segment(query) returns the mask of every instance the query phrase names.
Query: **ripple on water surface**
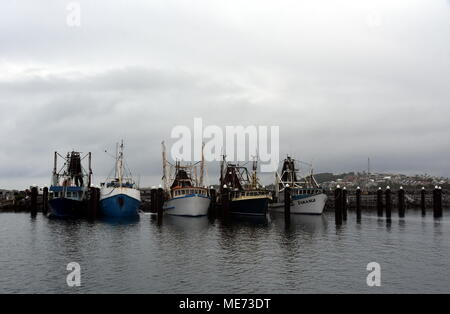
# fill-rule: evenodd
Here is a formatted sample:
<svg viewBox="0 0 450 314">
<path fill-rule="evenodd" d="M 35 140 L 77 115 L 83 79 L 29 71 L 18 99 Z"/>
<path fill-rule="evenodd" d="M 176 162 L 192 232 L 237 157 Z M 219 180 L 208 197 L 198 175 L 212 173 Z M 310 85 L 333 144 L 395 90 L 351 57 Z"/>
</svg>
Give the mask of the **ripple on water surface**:
<svg viewBox="0 0 450 314">
<path fill-rule="evenodd" d="M 349 213 L 348 222 L 336 229 L 333 213 L 326 213 L 322 216 L 292 216 L 290 226 L 286 226 L 283 215 L 270 215 L 267 220 L 241 219 L 225 224 L 217 220 L 212 222 L 205 218 L 165 217 L 162 226 L 145 213 L 133 221 L 100 221 L 96 222 L 48 220 L 40 215 L 31 219 L 28 214 L 0 213 L 0 293 L 42 292 L 47 293 L 60 292 L 83 293 L 89 292 L 148 293 L 294 293 L 327 292 L 450 292 L 450 219 L 434 220 L 430 215 L 423 218 L 418 211 L 410 211 L 404 220 L 393 218 L 391 225 L 370 214 L 364 215 L 361 224 L 357 224 L 353 213 Z M 82 288 L 69 288 L 66 284 L 66 265 L 74 260 L 82 267 Z M 367 266 L 368 262 L 379 262 L 382 273 L 382 287 L 373 289 L 366 286 Z"/>
</svg>

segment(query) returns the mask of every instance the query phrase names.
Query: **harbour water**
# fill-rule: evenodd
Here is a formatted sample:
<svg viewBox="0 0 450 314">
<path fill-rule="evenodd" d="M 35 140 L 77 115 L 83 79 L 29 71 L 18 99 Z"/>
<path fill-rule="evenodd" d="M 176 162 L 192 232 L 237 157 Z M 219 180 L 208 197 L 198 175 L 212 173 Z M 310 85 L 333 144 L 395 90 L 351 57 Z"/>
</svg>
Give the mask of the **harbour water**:
<svg viewBox="0 0 450 314">
<path fill-rule="evenodd" d="M 450 220 L 444 211 L 444 219 L 434 220 L 431 213 L 422 218 L 419 211 L 408 210 L 406 219 L 399 220 L 394 212 L 391 225 L 369 213 L 363 215 L 361 224 L 357 224 L 354 212 L 349 213 L 348 221 L 338 228 L 334 223 L 334 213 L 327 212 L 322 216 L 293 216 L 289 227 L 285 226 L 283 214 L 269 216 L 267 220 L 240 220 L 225 224 L 218 220 L 211 222 L 206 218 L 165 217 L 161 226 L 149 215 L 142 213 L 137 221 L 70 221 L 50 220 L 39 214 L 34 218 L 24 213 L 0 213 L 0 293 L 316 293 L 381 293 L 450 292 Z M 66 283 L 66 265 L 75 261 L 81 265 L 81 287 L 68 287 Z M 372 261 L 381 265 L 381 287 L 368 287 L 366 281 L 368 273 L 366 267 Z"/>
</svg>

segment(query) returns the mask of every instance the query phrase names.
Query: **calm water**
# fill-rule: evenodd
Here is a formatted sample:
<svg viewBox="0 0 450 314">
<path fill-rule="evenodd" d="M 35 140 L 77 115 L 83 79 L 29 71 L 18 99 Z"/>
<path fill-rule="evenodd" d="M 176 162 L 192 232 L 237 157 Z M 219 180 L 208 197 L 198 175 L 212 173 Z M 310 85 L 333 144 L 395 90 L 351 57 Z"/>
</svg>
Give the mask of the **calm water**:
<svg viewBox="0 0 450 314">
<path fill-rule="evenodd" d="M 76 222 L 49 220 L 40 215 L 33 219 L 28 214 L 0 213 L 0 293 L 52 293 L 59 292 L 82 293 L 272 293 L 353 292 L 450 292 L 450 219 L 435 220 L 429 215 L 424 219 L 416 211 L 409 211 L 404 221 L 394 217 L 390 226 L 375 216 L 365 215 L 361 224 L 356 224 L 354 214 L 350 213 L 348 222 L 337 230 L 334 224 L 334 214 L 328 213 L 321 217 L 305 216 L 293 216 L 290 227 L 286 229 L 283 215 L 270 216 L 267 221 L 235 221 L 229 226 L 217 220 L 213 224 L 206 218 L 165 217 L 162 227 L 148 215 L 142 215 L 138 221 L 117 223 L 111 222 Z M 82 288 L 69 288 L 66 284 L 66 265 L 74 260 L 82 267 Z M 369 288 L 366 284 L 366 264 L 374 261 L 381 264 L 382 288 Z"/>
</svg>

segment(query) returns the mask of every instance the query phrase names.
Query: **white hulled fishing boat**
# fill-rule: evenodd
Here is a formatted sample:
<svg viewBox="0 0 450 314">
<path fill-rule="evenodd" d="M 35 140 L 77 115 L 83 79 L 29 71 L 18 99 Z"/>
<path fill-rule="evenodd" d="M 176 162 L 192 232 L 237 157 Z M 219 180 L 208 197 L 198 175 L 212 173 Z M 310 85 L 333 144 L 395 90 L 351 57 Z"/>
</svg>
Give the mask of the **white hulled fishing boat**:
<svg viewBox="0 0 450 314">
<path fill-rule="evenodd" d="M 275 192 L 275 201 L 269 205 L 269 210 L 277 212 L 284 212 L 284 190 L 288 185 L 291 189 L 291 195 L 292 201 L 290 210 L 292 214 L 306 214 L 321 215 L 324 209 L 327 197 L 323 190 L 318 185 L 313 175 L 312 170 L 308 176 L 301 178 L 295 166 L 295 160 L 288 156 L 283 163 L 281 174 L 276 173 Z"/>
<path fill-rule="evenodd" d="M 163 142 L 163 168 L 164 176 L 163 176 L 166 199 L 163 206 L 163 210 L 166 214 L 180 216 L 189 216 L 194 217 L 207 215 L 211 200 L 208 189 L 203 187 L 204 169 L 204 162 L 203 157 L 201 162 L 193 165 L 188 165 L 182 166 L 180 161 L 176 161 L 175 165 L 170 164 L 166 158 L 165 147 Z M 197 166 L 200 166 L 200 178 L 197 177 Z M 170 175 L 171 170 L 175 170 L 173 176 Z M 169 187 L 169 181 L 172 182 Z"/>
</svg>

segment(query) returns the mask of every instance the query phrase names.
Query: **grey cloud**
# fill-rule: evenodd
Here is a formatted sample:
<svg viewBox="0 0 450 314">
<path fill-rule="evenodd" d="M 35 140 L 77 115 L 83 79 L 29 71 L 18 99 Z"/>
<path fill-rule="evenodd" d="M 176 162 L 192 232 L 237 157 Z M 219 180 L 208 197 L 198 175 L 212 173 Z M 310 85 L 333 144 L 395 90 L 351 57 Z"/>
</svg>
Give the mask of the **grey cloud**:
<svg viewBox="0 0 450 314">
<path fill-rule="evenodd" d="M 145 185 L 157 184 L 160 177 L 160 141 L 169 140 L 171 129 L 180 124 L 192 127 L 194 117 L 202 117 L 205 124 L 228 125 L 280 125 L 281 156 L 288 153 L 306 161 L 314 160 L 317 171 L 365 170 L 368 155 L 377 171 L 425 172 L 449 176 L 448 160 L 450 156 L 448 118 L 450 114 L 448 83 L 450 79 L 450 16 L 448 1 L 422 2 L 399 1 L 394 8 L 389 2 L 369 2 L 351 1 L 345 6 L 329 1 L 291 1 L 283 4 L 272 1 L 250 1 L 238 6 L 227 1 L 198 1 L 189 4 L 182 1 L 120 2 L 79 1 L 82 7 L 82 28 L 70 28 L 65 25 L 65 1 L 44 1 L 39 3 L 5 2 L 0 5 L 4 16 L 0 21 L 0 127 L 3 148 L 0 152 L 0 186 L 16 186 L 49 181 L 52 152 L 76 149 L 94 152 L 95 173 L 99 178 L 108 174 L 112 161 L 102 152 L 121 138 L 125 139 L 129 163 Z M 380 15 L 380 25 L 368 25 L 366 16 L 372 12 Z M 215 178 L 218 165 L 210 164 L 210 177 Z"/>
</svg>

